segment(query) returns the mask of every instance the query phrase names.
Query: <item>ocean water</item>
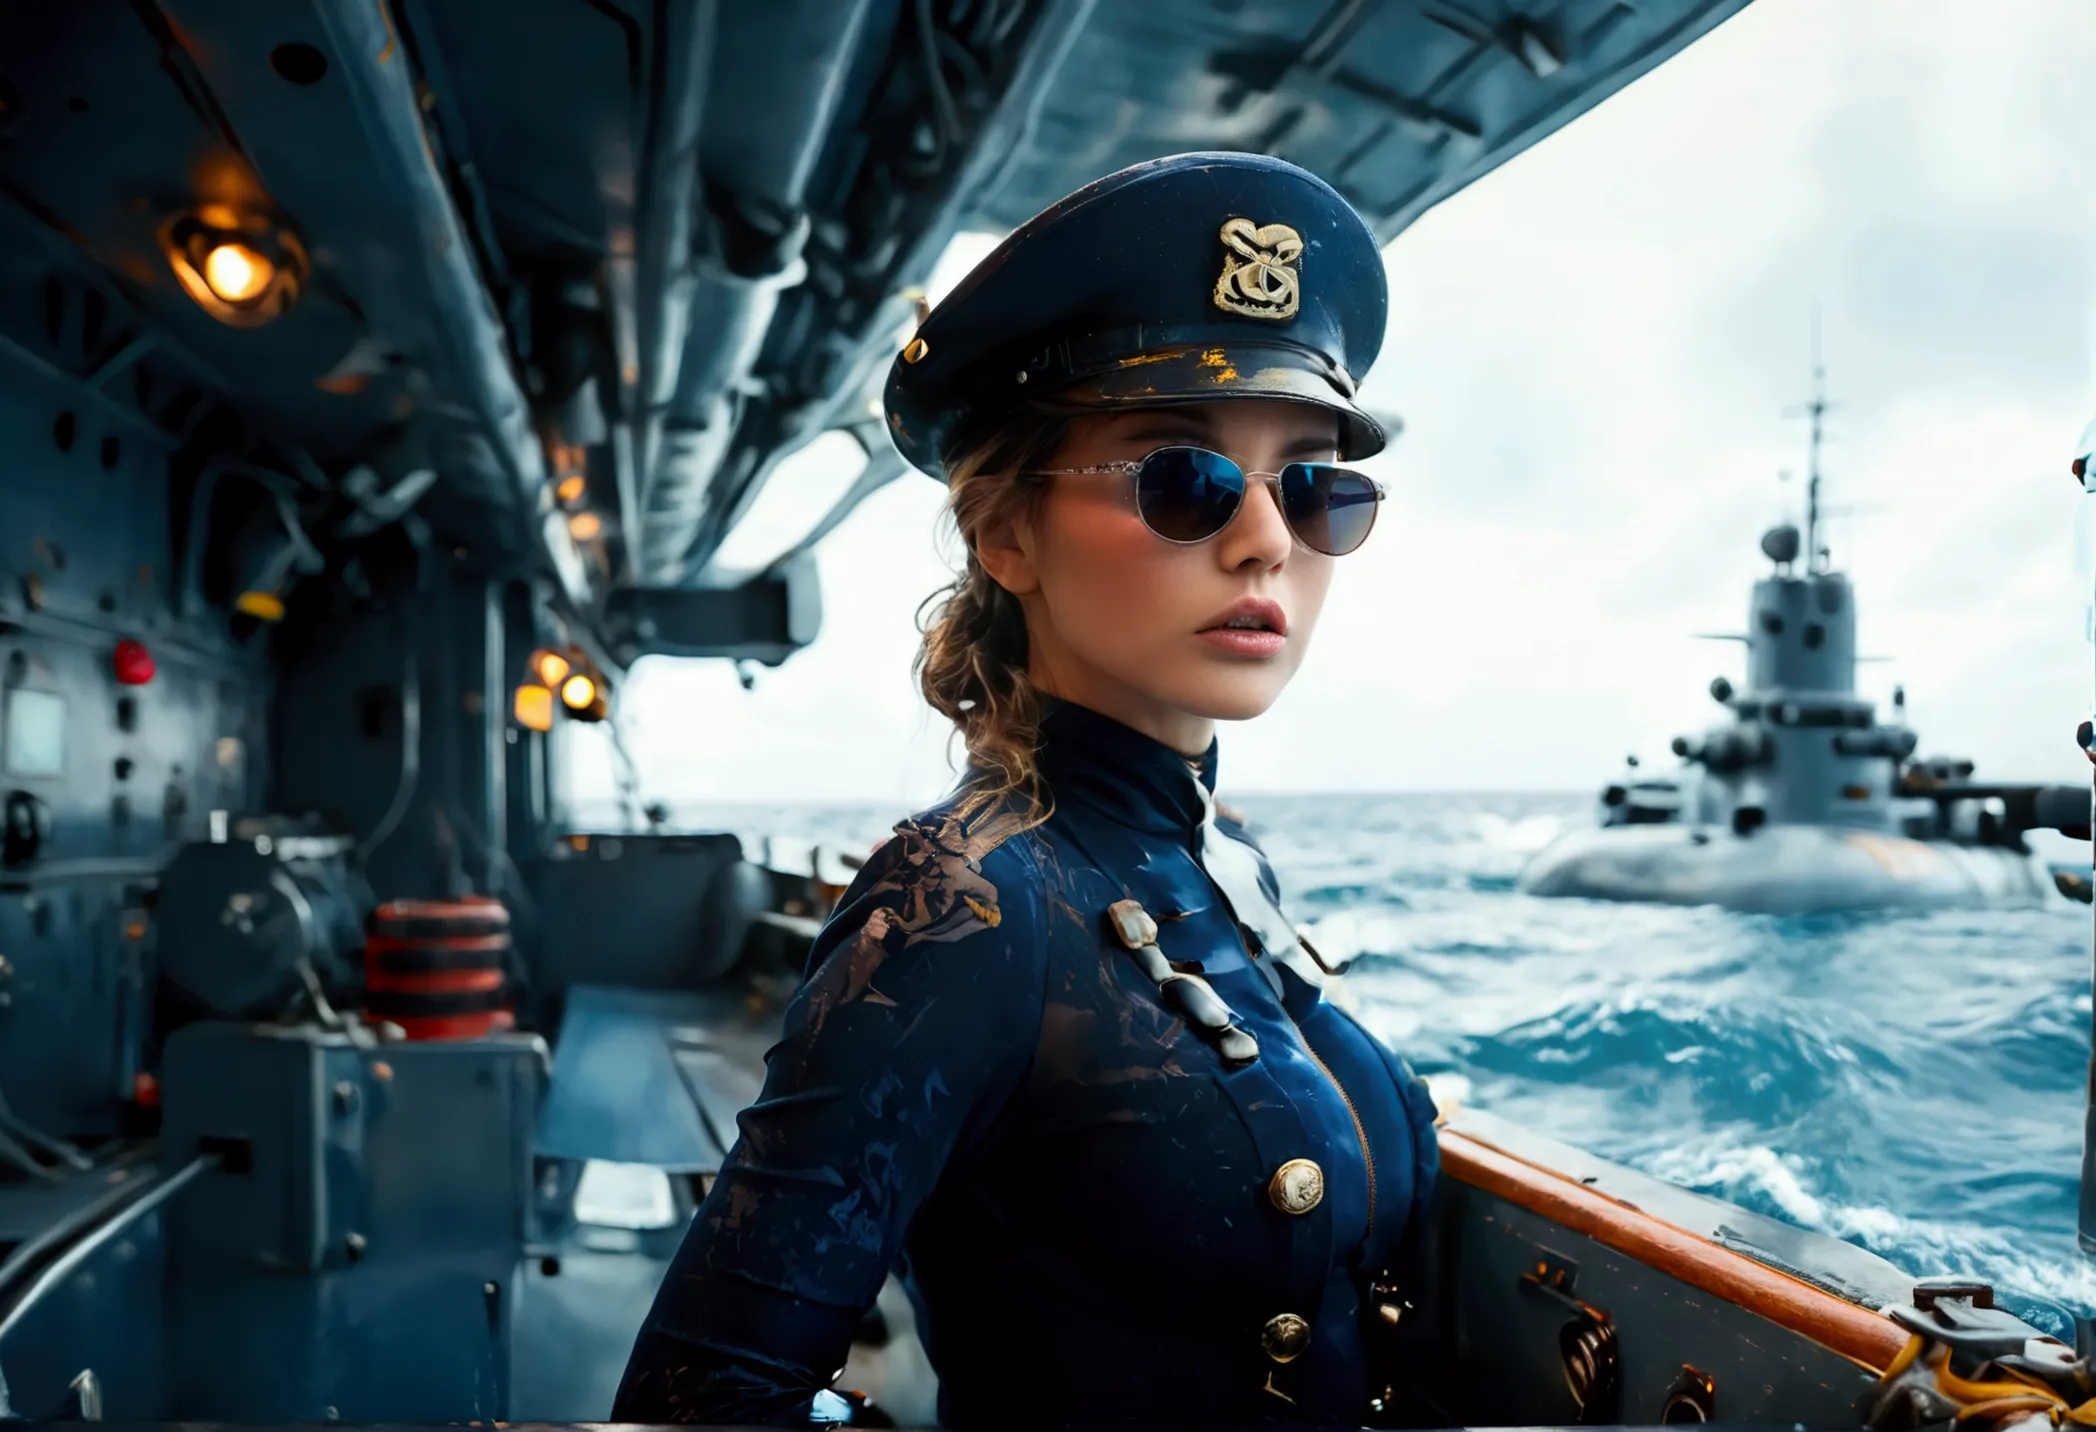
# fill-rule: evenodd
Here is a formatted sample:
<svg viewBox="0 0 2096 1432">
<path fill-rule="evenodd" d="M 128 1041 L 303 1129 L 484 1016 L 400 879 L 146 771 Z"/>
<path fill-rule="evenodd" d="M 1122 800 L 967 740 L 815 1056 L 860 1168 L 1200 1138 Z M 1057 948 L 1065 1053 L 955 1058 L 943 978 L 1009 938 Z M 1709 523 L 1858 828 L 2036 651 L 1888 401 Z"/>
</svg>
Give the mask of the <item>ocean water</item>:
<svg viewBox="0 0 2096 1432">
<path fill-rule="evenodd" d="M 2040 1326 L 2064 1333 L 2067 1313 L 2096 1311 L 2096 1281 L 2076 1250 L 2074 1233 L 2091 1020 L 2089 908 L 2061 901 L 2037 910 L 1791 917 L 1525 897 L 1513 888 L 1524 862 L 1562 828 L 1591 821 L 1589 796 L 1437 795 L 1236 797 L 1282 878 L 1285 905 L 1328 957 L 1359 957 L 1346 981 L 1358 1015 L 1428 1077 L 1439 1097 L 1483 1108 L 1636 1169 L 1863 1246 L 1912 1273 L 1979 1275 Z M 675 810 L 675 824 L 794 835 L 859 852 L 878 842 L 897 812 L 864 808 L 693 807 Z"/>
</svg>

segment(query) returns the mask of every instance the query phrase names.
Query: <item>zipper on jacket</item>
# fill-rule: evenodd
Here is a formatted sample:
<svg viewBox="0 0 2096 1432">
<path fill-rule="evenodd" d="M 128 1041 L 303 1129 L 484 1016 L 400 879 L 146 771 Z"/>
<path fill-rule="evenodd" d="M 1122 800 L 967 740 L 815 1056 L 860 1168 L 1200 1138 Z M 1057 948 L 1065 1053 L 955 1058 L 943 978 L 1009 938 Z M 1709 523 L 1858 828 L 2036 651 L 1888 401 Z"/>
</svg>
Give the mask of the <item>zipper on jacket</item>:
<svg viewBox="0 0 2096 1432">
<path fill-rule="evenodd" d="M 1356 1132 L 1366 1168 L 1368 1195 L 1367 1211 L 1363 1240 L 1365 1244 L 1372 1233 L 1376 1198 L 1376 1172 L 1367 1134 L 1355 1104 L 1339 1079 L 1318 1055 L 1301 1026 L 1283 1005 L 1283 1012 L 1295 1029 L 1306 1054 L 1330 1082 L 1346 1107 Z"/>
<path fill-rule="evenodd" d="M 1317 1053 L 1300 1024 L 1288 1010 L 1284 1000 L 1277 995 L 1276 1005 L 1295 1030 L 1305 1053 L 1330 1083 L 1341 1099 L 1352 1121 L 1363 1157 L 1366 1172 L 1368 1201 L 1363 1238 L 1364 1246 L 1372 1233 L 1376 1200 L 1376 1176 L 1372 1152 L 1363 1122 L 1353 1101 L 1342 1083 Z M 1237 931 L 1240 943 L 1248 960 L 1271 957 L 1263 946 L 1255 953 L 1243 927 L 1239 925 Z"/>
</svg>

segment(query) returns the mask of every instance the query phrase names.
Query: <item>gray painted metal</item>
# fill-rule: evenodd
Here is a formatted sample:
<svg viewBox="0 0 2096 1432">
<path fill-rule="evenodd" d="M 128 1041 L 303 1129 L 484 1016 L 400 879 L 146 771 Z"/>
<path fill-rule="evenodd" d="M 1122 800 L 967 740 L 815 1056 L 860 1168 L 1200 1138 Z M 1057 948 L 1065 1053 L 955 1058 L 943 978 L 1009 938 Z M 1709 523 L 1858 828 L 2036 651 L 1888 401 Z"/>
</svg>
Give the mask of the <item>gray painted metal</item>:
<svg viewBox="0 0 2096 1432">
<path fill-rule="evenodd" d="M 496 1416 L 508 1407 L 512 1302 L 535 1189 L 530 1137 L 545 1076 L 546 1051 L 537 1036 L 365 1048 L 325 1031 L 206 1024 L 183 1029 L 169 1042 L 163 1159 L 223 1150 L 226 1162 L 173 1207 L 167 1232 L 170 1413 L 187 1416 L 208 1408 L 254 1420 L 438 1420 Z"/>
<path fill-rule="evenodd" d="M 832 143 L 830 158 L 860 171 L 829 176 L 836 213 L 812 239 L 831 252 L 851 255 L 838 272 L 785 293 L 772 329 L 813 339 L 791 342 L 791 364 L 749 375 L 775 392 L 770 405 L 746 415 L 732 451 L 718 459 L 706 508 L 685 547 L 683 579 L 703 580 L 722 543 L 781 460 L 832 427 L 856 424 L 877 387 L 895 340 L 945 247 L 983 195 L 1000 183 L 1016 147 L 1025 143 L 1044 97 L 1058 80 L 1071 45 L 1094 13 L 1096 0 L 1041 0 L 1040 5 L 1004 12 L 1027 23 L 988 36 L 994 44 L 1017 43 L 1018 50 L 1001 58 L 1009 70 L 1003 92 L 954 95 L 956 115 L 988 109 L 969 131 L 958 117 L 950 125 L 932 96 L 924 97 L 933 117 L 884 126 L 877 142 Z M 890 85 L 939 40 L 906 33 L 897 19 L 892 59 L 875 71 Z M 875 212 L 893 216 L 879 239 L 863 244 L 855 232 Z M 946 132 L 929 161 L 921 150 L 927 122 Z M 919 1 L 912 12 L 920 18 L 931 9 Z M 769 333 L 763 353 L 774 351 Z"/>
<path fill-rule="evenodd" d="M 678 1173 L 717 1173 L 737 1137 L 735 1116 L 760 1093 L 762 1052 L 777 1034 L 771 1018 L 750 1019 L 747 999 L 735 988 L 671 993 L 577 986 L 569 991 L 553 1068 L 553 1082 L 539 1119 L 535 1148 L 544 1157 L 648 1166 Z M 650 1110 L 646 1120 L 632 1119 L 631 1110 Z"/>
<path fill-rule="evenodd" d="M 1863 1307 L 1875 1310 L 1910 1297 L 1915 1279 L 1884 1259 L 1855 1244 L 1813 1232 L 1619 1165 L 1482 1110 L 1461 1109 L 1452 1116 L 1449 1126 L 1533 1165 L 1548 1169 L 1637 1208 L 1661 1220 L 1828 1290 Z"/>
<path fill-rule="evenodd" d="M 1807 1426 L 1855 1425 L 1855 1402 L 1874 1378 L 1837 1353 L 1496 1196 L 1444 1178 L 1437 1194 L 1436 1238 L 1429 1254 L 1423 1308 L 1431 1334 L 1408 1350 L 1426 1406 L 1411 1409 L 1416 1418 L 1488 1425 L 1571 1423 L 1581 1414 L 1562 1373 L 1566 1305 L 1539 1293 L 1526 1276 L 1542 1266 L 1566 1271 L 1572 1295 L 1610 1317 L 1620 1367 L 1618 1404 L 1599 1413 L 1632 1424 L 1658 1423 L 1686 1365 L 1710 1377 L 1715 1386 L 1715 1418 L 1726 1423 L 1788 1419 Z M 1873 1310 L 1910 1297 L 1914 1280 L 1860 1248 L 1767 1219 L 1608 1163 L 1477 1112 L 1463 1112 L 1452 1126 L 1543 1168 L 1552 1169 L 1662 1219 Z"/>
<path fill-rule="evenodd" d="M 1816 825 L 1769 826 L 1742 837 L 1725 825 L 1657 824 L 1571 831 L 1545 848 L 1522 874 L 1519 887 L 1530 894 L 1724 907 L 1749 912 L 1788 913 L 1891 907 L 1922 908 L 2035 905 L 2055 898 L 2050 877 L 2038 861 L 2012 850 L 1918 841 L 1901 835 Z"/>
<path fill-rule="evenodd" d="M 627 588 L 614 593 L 607 607 L 606 624 L 616 658 L 629 664 L 642 655 L 727 659 L 776 666 L 811 643 L 819 632 L 822 616 L 819 576 L 812 553 L 799 552 L 775 562 L 761 572 L 747 574 L 737 585 L 706 588 Z"/>
<path fill-rule="evenodd" d="M 2053 898 L 2053 881 L 2008 821 L 2003 795 L 2029 796 L 2026 820 L 2057 809 L 2041 792 L 1948 787 L 1930 777 L 1934 798 L 1915 798 L 1903 784 L 1916 735 L 1901 722 L 1879 723 L 1873 703 L 1856 696 L 1855 594 L 1846 575 L 1825 569 L 1826 550 L 1817 546 L 1817 426 L 1802 570 L 1797 569 L 1799 533 L 1788 526 L 1773 529 L 1761 541 L 1777 570 L 1754 584 L 1747 608 L 1745 690 L 1719 677 L 1711 691 L 1728 716 L 1699 737 L 1675 740 L 1682 768 L 1656 777 L 1634 768 L 1604 793 L 1600 828 L 1569 831 L 1541 852 L 1521 874 L 1519 888 L 1534 895 L 1718 905 L 1748 911 L 1785 912 L 1853 908 L 2030 905 Z"/>
</svg>

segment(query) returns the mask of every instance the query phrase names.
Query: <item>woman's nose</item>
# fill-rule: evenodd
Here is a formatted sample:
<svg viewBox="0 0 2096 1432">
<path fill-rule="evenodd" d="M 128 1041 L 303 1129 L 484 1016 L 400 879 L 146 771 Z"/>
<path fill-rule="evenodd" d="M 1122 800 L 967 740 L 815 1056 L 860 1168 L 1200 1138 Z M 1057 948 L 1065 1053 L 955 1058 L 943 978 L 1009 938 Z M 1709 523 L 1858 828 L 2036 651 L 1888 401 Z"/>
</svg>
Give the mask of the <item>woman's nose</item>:
<svg viewBox="0 0 2096 1432">
<path fill-rule="evenodd" d="M 1236 571 L 1251 568 L 1276 568 L 1283 564 L 1293 549 L 1293 536 L 1286 523 L 1273 479 L 1254 477 L 1247 480 L 1247 491 L 1240 511 L 1219 537 L 1219 559 L 1227 570 Z"/>
</svg>

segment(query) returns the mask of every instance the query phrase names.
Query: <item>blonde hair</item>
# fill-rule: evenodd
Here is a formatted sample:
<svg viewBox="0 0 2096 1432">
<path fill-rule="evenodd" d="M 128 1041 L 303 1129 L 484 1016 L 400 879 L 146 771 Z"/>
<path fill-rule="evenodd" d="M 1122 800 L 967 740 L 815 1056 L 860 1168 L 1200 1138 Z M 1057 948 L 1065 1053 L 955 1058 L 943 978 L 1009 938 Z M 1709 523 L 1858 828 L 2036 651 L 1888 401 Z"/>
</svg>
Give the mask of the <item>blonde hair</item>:
<svg viewBox="0 0 2096 1432">
<path fill-rule="evenodd" d="M 961 810 L 967 814 L 1012 800 L 1030 824 L 1044 819 L 1037 760 L 1039 726 L 1046 700 L 1026 674 L 1031 650 L 1020 601 L 993 579 L 980 561 L 976 544 L 985 530 L 1038 513 L 1047 489 L 1033 471 L 1051 461 L 1064 442 L 1069 418 L 1024 410 L 974 441 L 961 443 L 947 467 L 950 512 L 964 547 L 964 566 L 953 582 L 928 598 L 919 614 L 923 643 L 914 668 L 927 703 L 954 723 L 972 767 Z"/>
</svg>

